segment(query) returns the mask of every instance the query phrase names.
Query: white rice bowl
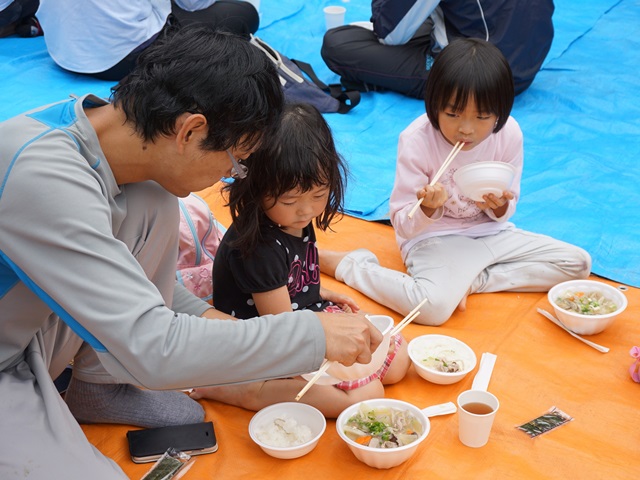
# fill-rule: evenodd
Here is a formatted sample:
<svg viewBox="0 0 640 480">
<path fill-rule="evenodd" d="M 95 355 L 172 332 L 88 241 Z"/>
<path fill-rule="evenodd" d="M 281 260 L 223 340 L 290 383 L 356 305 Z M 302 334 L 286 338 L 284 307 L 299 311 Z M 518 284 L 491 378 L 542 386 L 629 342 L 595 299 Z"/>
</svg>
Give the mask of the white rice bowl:
<svg viewBox="0 0 640 480">
<path fill-rule="evenodd" d="M 285 459 L 298 458 L 312 451 L 315 447 L 326 428 L 326 420 L 323 414 L 315 408 L 307 404 L 295 402 L 285 402 L 269 406 L 256 413 L 251 420 L 249 426 L 249 434 L 253 441 L 266 453 L 276 458 Z"/>
</svg>

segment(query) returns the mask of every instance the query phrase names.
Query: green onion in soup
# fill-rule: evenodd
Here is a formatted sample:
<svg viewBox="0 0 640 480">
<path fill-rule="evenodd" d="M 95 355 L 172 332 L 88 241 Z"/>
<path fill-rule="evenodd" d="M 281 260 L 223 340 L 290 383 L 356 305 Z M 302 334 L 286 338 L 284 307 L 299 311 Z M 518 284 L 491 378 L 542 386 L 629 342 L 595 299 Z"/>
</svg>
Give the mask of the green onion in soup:
<svg viewBox="0 0 640 480">
<path fill-rule="evenodd" d="M 618 307 L 614 302 L 607 298 L 600 291 L 590 291 L 586 292 L 578 291 L 576 292 L 568 291 L 556 299 L 556 304 L 562 309 L 585 315 L 599 315 L 611 313 L 616 311 Z"/>
<path fill-rule="evenodd" d="M 368 447 L 385 449 L 395 448 L 415 442 L 423 432 L 423 427 L 419 420 L 408 411 L 387 407 L 380 407 L 372 408 L 363 403 L 356 414 L 349 418 L 343 427 L 345 435 L 355 442 Z"/>
</svg>

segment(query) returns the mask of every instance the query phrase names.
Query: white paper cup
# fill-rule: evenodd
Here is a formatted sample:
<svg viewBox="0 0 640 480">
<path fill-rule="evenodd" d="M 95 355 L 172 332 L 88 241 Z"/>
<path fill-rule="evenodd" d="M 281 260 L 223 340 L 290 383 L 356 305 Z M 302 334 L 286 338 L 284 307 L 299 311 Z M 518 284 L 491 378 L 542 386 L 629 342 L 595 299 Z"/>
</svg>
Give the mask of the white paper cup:
<svg viewBox="0 0 640 480">
<path fill-rule="evenodd" d="M 484 446 L 488 441 L 494 419 L 499 408 L 499 400 L 492 394 L 483 390 L 469 390 L 463 392 L 459 395 L 457 401 L 458 407 L 459 438 L 462 443 L 467 446 L 476 448 Z"/>
<path fill-rule="evenodd" d="M 328 6 L 323 9 L 325 16 L 326 28 L 327 30 L 338 27 L 344 25 L 345 19 L 346 8 L 341 6 Z"/>
</svg>

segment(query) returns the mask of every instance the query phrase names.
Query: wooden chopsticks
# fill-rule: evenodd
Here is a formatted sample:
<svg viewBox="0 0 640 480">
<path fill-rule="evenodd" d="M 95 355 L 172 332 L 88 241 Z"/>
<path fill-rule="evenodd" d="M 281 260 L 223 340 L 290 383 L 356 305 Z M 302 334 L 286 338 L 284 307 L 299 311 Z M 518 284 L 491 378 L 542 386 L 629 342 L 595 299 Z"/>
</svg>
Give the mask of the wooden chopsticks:
<svg viewBox="0 0 640 480">
<path fill-rule="evenodd" d="M 466 144 L 463 142 L 457 142 L 439 169 L 430 181 L 429 186 L 434 186 L 435 184 L 451 163 L 464 146 Z M 412 218 L 415 213 L 425 198 L 420 198 L 412 208 L 408 214 L 408 218 Z"/>
<path fill-rule="evenodd" d="M 318 380 L 326 371 L 332 364 L 334 362 L 326 360 L 320 368 L 315 374 L 301 390 L 294 399 L 298 402 L 302 397 Z"/>
<path fill-rule="evenodd" d="M 396 335 L 398 333 L 403 329 L 416 318 L 420 315 L 419 309 L 426 303 L 428 299 L 426 297 L 423 301 L 404 317 L 404 319 L 399 322 L 390 332 L 390 336 Z"/>
</svg>

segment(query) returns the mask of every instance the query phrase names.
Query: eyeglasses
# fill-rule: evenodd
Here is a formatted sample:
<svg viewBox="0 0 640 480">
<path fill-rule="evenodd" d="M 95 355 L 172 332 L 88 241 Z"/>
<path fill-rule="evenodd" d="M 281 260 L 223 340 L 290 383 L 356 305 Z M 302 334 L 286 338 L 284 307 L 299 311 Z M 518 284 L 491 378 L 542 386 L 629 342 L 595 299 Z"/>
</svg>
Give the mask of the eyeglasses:
<svg viewBox="0 0 640 480">
<path fill-rule="evenodd" d="M 240 163 L 233 155 L 228 149 L 226 151 L 231 161 L 233 166 L 230 173 L 231 178 L 237 178 L 242 179 L 246 178 L 248 171 L 248 167 L 245 165 Z"/>
</svg>

